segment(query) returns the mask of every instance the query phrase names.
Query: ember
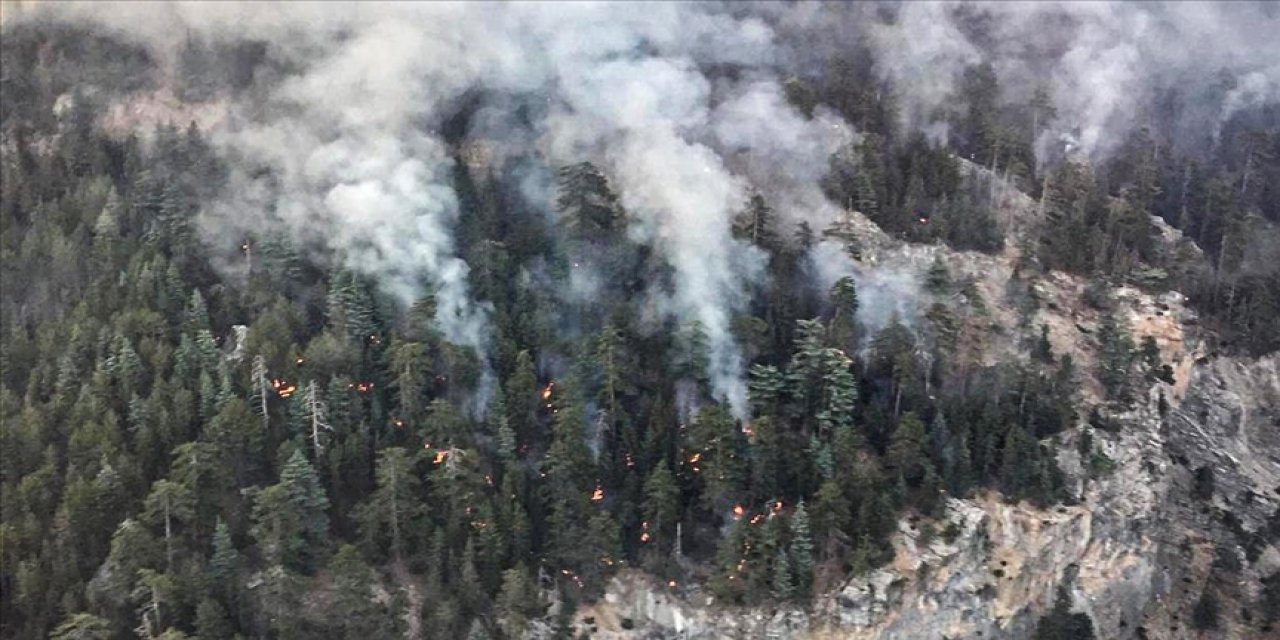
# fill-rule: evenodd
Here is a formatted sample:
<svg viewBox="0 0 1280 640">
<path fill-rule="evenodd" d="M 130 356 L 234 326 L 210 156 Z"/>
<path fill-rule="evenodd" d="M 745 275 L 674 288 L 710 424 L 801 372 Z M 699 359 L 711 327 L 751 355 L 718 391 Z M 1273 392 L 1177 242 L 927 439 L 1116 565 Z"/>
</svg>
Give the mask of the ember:
<svg viewBox="0 0 1280 640">
<path fill-rule="evenodd" d="M 295 393 L 297 389 L 296 385 L 291 384 L 286 381 L 278 379 L 274 379 L 270 381 L 273 388 L 281 398 L 289 398 Z"/>
</svg>

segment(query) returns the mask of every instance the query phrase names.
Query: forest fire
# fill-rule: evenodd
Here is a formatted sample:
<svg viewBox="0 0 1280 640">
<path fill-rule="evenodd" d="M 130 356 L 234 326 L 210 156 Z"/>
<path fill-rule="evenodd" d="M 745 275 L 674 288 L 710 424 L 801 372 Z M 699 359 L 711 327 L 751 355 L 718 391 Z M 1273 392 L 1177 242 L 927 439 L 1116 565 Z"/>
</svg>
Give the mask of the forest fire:
<svg viewBox="0 0 1280 640">
<path fill-rule="evenodd" d="M 433 464 L 439 465 L 446 460 L 448 456 L 448 452 L 445 450 L 439 450 L 434 454 Z"/>
<path fill-rule="evenodd" d="M 373 382 L 359 382 L 355 383 L 348 384 L 348 389 L 353 389 L 361 394 L 367 394 L 373 390 L 374 386 Z"/>
<path fill-rule="evenodd" d="M 651 536 L 648 530 L 648 522 L 643 520 L 641 524 L 642 532 L 640 536 L 640 541 L 642 544 L 646 544 L 651 541 Z"/>
<path fill-rule="evenodd" d="M 597 485 L 591 497 L 591 502 L 598 503 L 604 500 L 604 491 L 601 486 Z"/>
<path fill-rule="evenodd" d="M 579 588 L 583 588 L 584 584 L 580 578 L 573 572 L 567 569 L 561 569 L 560 571 L 562 575 L 572 580 Z"/>
<path fill-rule="evenodd" d="M 297 388 L 295 384 L 291 384 L 284 380 L 278 379 L 272 379 L 271 382 L 272 388 L 275 390 L 279 397 L 286 399 L 290 397 L 296 392 Z"/>
<path fill-rule="evenodd" d="M 741 505 L 735 505 L 732 509 L 734 521 L 742 518 L 745 514 L 745 508 Z"/>
<path fill-rule="evenodd" d="M 555 384 L 554 382 L 549 382 L 543 389 L 540 394 L 542 401 L 547 409 L 552 409 L 551 397 L 554 390 Z"/>
</svg>

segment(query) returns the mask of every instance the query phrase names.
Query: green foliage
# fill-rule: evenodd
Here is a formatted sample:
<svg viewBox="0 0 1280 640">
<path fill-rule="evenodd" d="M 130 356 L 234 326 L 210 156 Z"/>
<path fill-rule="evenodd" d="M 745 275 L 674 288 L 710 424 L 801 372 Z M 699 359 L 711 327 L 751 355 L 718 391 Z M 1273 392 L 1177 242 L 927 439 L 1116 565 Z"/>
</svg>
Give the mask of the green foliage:
<svg viewBox="0 0 1280 640">
<path fill-rule="evenodd" d="M 494 305 L 485 353 L 444 342 L 426 285 L 407 310 L 339 256 L 317 254 L 276 225 L 231 239 L 241 250 L 225 255 L 199 235 L 196 213 L 223 194 L 227 168 L 200 131 L 159 127 L 148 143 L 99 130 L 100 103 L 77 97 L 62 119 L 52 115 L 55 100 L 90 81 L 107 93 L 149 89 L 157 67 L 146 50 L 83 30 L 26 25 L 5 37 L 4 149 L 0 198 L 0 274 L 7 286 L 0 310 L 0 492 L 3 496 L 4 637 L 126 637 L 136 629 L 213 638 L 395 635 L 407 605 L 402 582 L 424 585 L 423 635 L 431 637 L 518 635 L 547 611 L 539 567 L 567 600 L 591 600 L 616 566 L 641 564 L 674 575 L 713 564 L 712 591 L 729 603 L 805 598 L 843 573 L 866 571 L 891 558 L 890 538 L 903 511 L 937 513 L 942 497 L 988 488 L 1046 505 L 1062 496 L 1063 479 L 1045 439 L 1074 426 L 1081 396 L 1074 361 L 1053 349 L 1046 326 L 1034 337 L 1034 287 L 1019 288 L 1030 357 L 1016 365 L 982 366 L 970 343 L 991 315 L 977 281 L 952 272 L 941 256 L 921 275 L 929 294 L 922 317 L 895 318 L 880 330 L 859 324 L 859 287 L 845 276 L 825 292 L 812 290 L 808 249 L 831 237 L 860 252 L 847 228 L 788 227 L 779 194 L 752 192 L 733 222 L 734 236 L 768 256 L 767 278 L 744 294 L 731 323 L 749 373 L 750 415 L 741 420 L 710 398 L 708 326 L 667 322 L 651 302 L 674 281 L 661 242 L 631 222 L 602 165 L 575 162 L 556 171 L 556 224 L 548 224 L 495 167 L 489 174 L 457 161 L 451 176 L 459 201 L 456 240 L 473 293 Z M 1019 268 L 1019 287 L 1055 268 L 1096 278 L 1087 295 L 1099 307 L 1097 373 L 1110 400 L 1124 404 L 1136 394 L 1135 373 L 1168 382 L 1171 374 L 1152 338 L 1136 345 L 1109 293 L 1112 283 L 1185 289 L 1210 328 L 1239 349 L 1264 354 L 1280 335 L 1280 288 L 1268 225 L 1278 219 L 1273 135 L 1226 136 L 1212 163 L 1196 164 L 1166 148 L 1160 131 L 1136 132 L 1105 164 L 1039 163 L 1030 148 L 1054 117 L 1047 86 L 1015 105 L 989 65 L 962 73 L 947 119 L 953 138 L 946 146 L 900 128 L 894 93 L 858 55 L 838 55 L 815 77 L 791 77 L 784 91 L 806 118 L 830 108 L 860 130 L 858 141 L 835 152 L 820 187 L 838 206 L 861 211 L 894 237 L 992 253 L 1005 245 L 994 201 L 1004 178 L 1039 199 L 1045 217 Z M 187 100 L 249 83 L 220 75 L 222 56 L 252 55 L 191 37 L 178 49 L 174 90 Z M 1204 258 L 1155 238 L 1149 215 L 1159 215 L 1205 249 Z M 589 304 L 567 295 L 589 272 L 601 291 Z M 1093 474 L 1106 473 L 1112 463 L 1090 446 L 1081 450 Z M 1194 479 L 1193 496 L 1212 497 L 1212 471 Z"/>
</svg>

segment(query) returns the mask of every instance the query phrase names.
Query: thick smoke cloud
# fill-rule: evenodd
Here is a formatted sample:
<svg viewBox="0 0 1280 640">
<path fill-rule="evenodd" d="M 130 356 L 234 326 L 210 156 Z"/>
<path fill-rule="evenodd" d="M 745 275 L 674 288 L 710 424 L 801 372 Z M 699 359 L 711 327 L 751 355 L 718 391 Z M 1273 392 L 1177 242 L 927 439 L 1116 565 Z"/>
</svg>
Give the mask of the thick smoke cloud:
<svg viewBox="0 0 1280 640">
<path fill-rule="evenodd" d="M 908 3 L 898 5 L 861 3 L 695 4 L 658 3 L 542 4 L 202 3 L 54 4 L 31 13 L 97 22 L 151 44 L 161 60 L 172 60 L 188 33 L 213 42 L 267 42 L 270 64 L 214 139 L 245 167 L 213 222 L 215 228 L 251 228 L 273 219 L 306 241 L 324 246 L 407 302 L 430 290 L 438 298 L 438 321 L 449 340 L 483 350 L 489 331 L 486 305 L 473 299 L 451 234 L 459 209 L 450 181 L 453 153 L 441 133 L 445 119 L 475 95 L 484 96 L 471 130 L 549 168 L 590 159 L 607 171 L 633 221 L 632 235 L 653 242 L 674 270 L 673 289 L 655 293 L 657 307 L 681 322 L 700 322 L 708 336 L 714 392 L 740 412 L 745 406 L 741 356 L 730 331 L 730 320 L 765 269 L 762 254 L 732 238 L 730 222 L 753 188 L 765 193 L 788 229 L 802 219 L 821 231 L 840 213 L 816 188 L 831 153 L 857 133 L 821 106 L 811 119 L 801 116 L 783 97 L 782 78 L 794 75 L 819 83 L 829 60 L 855 49 L 871 50 L 879 79 L 894 96 L 904 127 L 946 136 L 940 113 L 952 104 L 964 67 L 986 61 L 996 68 L 1008 101 L 1025 101 L 1038 84 L 1051 86 L 1058 116 L 1040 142 L 1046 152 L 1066 139 L 1075 151 L 1100 158 L 1116 147 L 1163 90 L 1177 87 L 1182 97 L 1176 127 L 1210 137 L 1234 112 L 1275 98 L 1280 79 L 1277 7 L 1268 4 Z M 525 173 L 525 193 L 537 193 L 552 216 L 546 170 Z M 256 178 L 256 168 L 268 168 L 271 182 Z"/>
<path fill-rule="evenodd" d="M 1274 96 L 1280 77 L 1280 38 L 1280 7 L 1273 3 L 1124 2 L 990 2 L 943 4 L 910 2 L 900 5 L 891 24 L 874 23 L 869 30 L 881 54 L 877 69 L 902 95 L 904 125 L 923 128 L 954 94 L 957 81 L 966 66 L 985 61 L 993 64 L 1010 100 L 1027 100 L 1038 85 L 1050 88 L 1058 117 L 1041 141 L 1041 152 L 1064 140 L 1073 151 L 1097 160 L 1115 150 L 1134 126 L 1167 115 L 1174 116 L 1174 142 L 1189 148 L 1206 141 L 1237 108 L 1264 95 Z M 1153 114 L 1151 105 L 1173 93 L 1179 106 L 1177 114 Z"/>
</svg>

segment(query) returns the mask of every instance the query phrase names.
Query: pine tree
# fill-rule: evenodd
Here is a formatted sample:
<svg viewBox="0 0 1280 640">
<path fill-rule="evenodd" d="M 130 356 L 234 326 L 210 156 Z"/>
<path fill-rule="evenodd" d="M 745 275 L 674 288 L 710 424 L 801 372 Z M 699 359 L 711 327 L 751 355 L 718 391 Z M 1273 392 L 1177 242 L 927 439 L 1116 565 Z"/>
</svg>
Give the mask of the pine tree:
<svg viewBox="0 0 1280 640">
<path fill-rule="evenodd" d="M 424 528 L 422 520 L 426 513 L 426 505 L 421 502 L 422 489 L 420 480 L 412 469 L 413 460 L 405 448 L 394 447 L 379 451 L 376 472 L 377 488 L 361 508 L 357 515 L 366 539 L 389 552 L 392 558 L 399 560 L 407 547 L 407 542 L 418 540 L 418 532 Z"/>
<path fill-rule="evenodd" d="M 1099 355 L 1098 360 L 1098 378 L 1109 398 L 1121 402 L 1127 402 L 1130 397 L 1130 372 L 1133 360 L 1133 343 L 1127 323 L 1115 313 L 1105 314 L 1098 326 Z"/>
<path fill-rule="evenodd" d="M 196 621 L 195 625 L 197 636 L 201 640 L 231 640 L 236 633 L 226 610 L 217 600 L 210 598 L 203 598 L 196 607 Z"/>
<path fill-rule="evenodd" d="M 831 316 L 828 326 L 829 343 L 847 355 L 856 353 L 858 336 L 856 318 L 859 305 L 856 284 L 852 278 L 846 276 L 837 280 L 833 286 L 829 296 L 832 309 Z"/>
<path fill-rule="evenodd" d="M 502 629 L 511 637 L 521 637 L 529 621 L 542 615 L 543 605 L 536 585 L 533 581 L 526 567 L 521 563 L 504 571 L 500 591 L 495 602 L 495 607 Z"/>
<path fill-rule="evenodd" d="M 302 388 L 297 409 L 304 425 L 304 434 L 311 445 L 314 460 L 319 463 L 328 441 L 331 437 L 333 429 L 329 421 L 329 415 L 328 408 L 318 384 L 315 380 L 309 380 Z"/>
<path fill-rule="evenodd" d="M 237 588 L 241 566 L 241 557 L 239 552 L 235 547 L 226 524 L 222 519 L 218 518 L 213 537 L 213 551 L 209 563 L 208 573 L 211 580 L 223 598 L 230 602 Z"/>
<path fill-rule="evenodd" d="M 941 255 L 936 255 L 925 275 L 925 286 L 926 290 L 935 295 L 942 295 L 947 294 L 951 286 L 951 276 L 950 271 L 947 265 L 942 259 Z"/>
<path fill-rule="evenodd" d="M 153 484 L 152 489 L 145 502 L 145 513 L 148 520 L 162 524 L 166 550 L 166 566 L 172 569 L 174 560 L 174 547 L 177 535 L 174 529 L 177 524 L 189 522 L 194 515 L 194 503 L 190 490 L 181 484 L 167 480 L 159 480 Z"/>
<path fill-rule="evenodd" d="M 923 423 L 914 412 L 906 412 L 899 421 L 891 437 L 889 447 L 886 453 L 886 464 L 889 469 L 899 472 L 906 481 L 913 484 L 919 482 L 925 472 L 923 462 L 927 460 L 925 431 Z"/>
<path fill-rule="evenodd" d="M 262 355 L 256 355 L 252 361 L 250 378 L 251 400 L 255 410 L 261 421 L 261 427 L 264 434 L 269 428 L 270 413 L 269 402 L 270 397 L 275 394 L 271 381 L 268 377 L 265 359 Z"/>
<path fill-rule="evenodd" d="M 388 615 L 375 596 L 375 580 L 373 571 L 360 556 L 359 552 L 350 545 L 343 545 L 334 555 L 329 564 L 329 572 L 332 577 L 333 591 L 332 613 L 329 626 L 337 632 L 337 636 L 346 640 L 360 640 L 393 635 L 393 617 Z"/>
<path fill-rule="evenodd" d="M 735 237 L 750 243 L 769 253 L 775 253 L 778 248 L 777 238 L 773 226 L 773 212 L 761 195 L 756 192 L 749 196 L 744 210 L 738 214 L 733 223 L 733 231 Z"/>
<path fill-rule="evenodd" d="M 420 424 L 425 418 L 426 402 L 428 395 L 428 378 L 430 367 L 426 349 L 422 343 L 401 340 L 397 338 L 392 344 L 389 350 L 393 375 L 391 386 L 396 393 L 396 417 L 407 424 L 413 425 Z"/>
<path fill-rule="evenodd" d="M 781 372 L 775 366 L 758 364 L 751 367 L 749 374 L 750 378 L 748 384 L 750 402 L 755 416 L 777 415 L 780 399 L 785 388 L 785 381 Z"/>
<path fill-rule="evenodd" d="M 536 373 L 532 357 L 527 350 L 517 354 L 513 371 L 506 384 L 505 397 L 510 423 L 516 433 L 518 442 L 529 442 L 539 399 Z"/>
<path fill-rule="evenodd" d="M 80 612 L 69 614 L 59 626 L 55 628 L 50 636 L 50 640 L 108 640 L 113 637 L 110 623 L 106 620 L 92 614 Z"/>
<path fill-rule="evenodd" d="M 570 231 L 571 237 L 579 241 L 604 241 L 622 226 L 622 209 L 605 176 L 597 167 L 587 161 L 557 169 L 557 191 L 556 208 L 560 213 L 562 222 Z"/>
<path fill-rule="evenodd" d="M 678 377 L 705 383 L 707 379 L 707 371 L 709 364 L 709 349 L 705 329 L 700 321 L 695 320 L 684 327 L 677 338 L 678 349 L 676 359 L 675 371 Z"/>
<path fill-rule="evenodd" d="M 645 498 L 643 511 L 648 531 L 654 532 L 661 551 L 666 549 L 668 536 L 680 519 L 680 501 L 679 488 L 673 475 L 665 464 L 659 463 L 650 474 L 644 485 Z"/>
<path fill-rule="evenodd" d="M 779 549 L 774 557 L 772 569 L 772 590 L 775 597 L 781 600 L 789 600 L 795 598 L 797 594 L 797 590 L 794 580 L 790 557 L 785 551 Z"/>
<path fill-rule="evenodd" d="M 210 331 L 211 327 L 209 315 L 206 303 L 199 290 L 193 290 L 184 312 L 181 329 L 184 334 L 194 335 L 200 331 Z"/>
<path fill-rule="evenodd" d="M 328 501 L 315 470 L 300 450 L 295 448 L 282 469 L 279 482 L 259 492 L 254 505 L 252 533 L 270 564 L 285 564 L 304 570 L 314 569 L 314 561 L 323 554 L 328 538 Z"/>
<path fill-rule="evenodd" d="M 811 592 L 815 562 L 813 542 L 809 519 L 805 503 L 801 501 L 791 516 L 790 525 L 792 535 L 789 553 L 791 566 L 798 595 L 803 598 L 807 598 Z"/>
</svg>

